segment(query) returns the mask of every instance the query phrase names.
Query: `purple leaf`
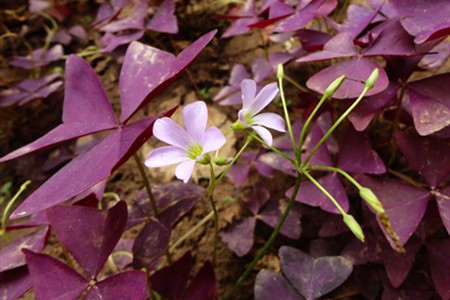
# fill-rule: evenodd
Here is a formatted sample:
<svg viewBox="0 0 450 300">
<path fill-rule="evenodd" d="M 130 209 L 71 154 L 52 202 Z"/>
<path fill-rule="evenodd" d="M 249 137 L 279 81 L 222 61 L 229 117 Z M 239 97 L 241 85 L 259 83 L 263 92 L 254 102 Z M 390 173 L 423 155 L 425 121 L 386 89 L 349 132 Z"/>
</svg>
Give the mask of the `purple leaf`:
<svg viewBox="0 0 450 300">
<path fill-rule="evenodd" d="M 431 53 L 424 56 L 421 60 L 419 64 L 421 68 L 428 70 L 436 70 L 442 67 L 446 62 L 450 56 L 450 42 L 445 41 L 439 44 L 430 51 Z"/>
<path fill-rule="evenodd" d="M 354 98 L 358 97 L 363 90 L 364 86 L 361 82 L 367 80 L 372 71 L 377 67 L 379 70 L 379 76 L 375 86 L 365 95 L 368 96 L 374 95 L 386 89 L 389 83 L 389 79 L 383 69 L 377 64 L 365 58 L 360 57 L 349 60 L 340 62 L 324 69 L 309 78 L 307 82 L 307 87 L 319 93 L 323 94 L 328 86 L 337 78 L 342 75 L 345 75 L 349 80 L 344 81 L 344 82 L 332 97 L 339 99 Z"/>
<path fill-rule="evenodd" d="M 65 300 L 76 299 L 80 296 L 83 291 L 88 287 L 89 283 L 81 276 L 76 272 L 58 260 L 44 254 L 38 254 L 28 250 L 23 250 L 26 258 L 29 272 L 32 279 L 35 295 L 37 300 L 58 299 L 63 295 Z"/>
<path fill-rule="evenodd" d="M 143 271 L 133 270 L 131 271 L 123 272 L 96 283 L 89 291 L 84 299 L 89 300 L 114 299 L 129 299 L 142 300 L 146 299 L 147 289 L 146 291 L 147 280 L 146 275 Z"/>
<path fill-rule="evenodd" d="M 177 19 L 175 15 L 175 0 L 166 0 L 162 2 L 155 14 L 149 23 L 146 28 L 154 31 L 173 34 L 178 33 L 178 28 Z"/>
<path fill-rule="evenodd" d="M 271 200 L 266 204 L 258 214 L 256 218 L 262 221 L 273 228 L 276 227 L 284 211 L 286 203 L 280 200 L 279 201 Z M 300 220 L 301 216 L 300 211 L 300 206 L 295 203 L 288 215 L 283 225 L 280 230 L 280 234 L 292 239 L 298 239 L 301 233 Z"/>
<path fill-rule="evenodd" d="M 296 60 L 297 63 L 320 61 L 334 59 L 338 58 L 353 57 L 359 55 L 353 43 L 353 39 L 350 33 L 340 33 L 330 39 L 324 45 L 323 50 L 307 55 Z M 336 78 L 340 76 L 338 75 Z"/>
<path fill-rule="evenodd" d="M 418 131 L 420 135 L 428 135 L 438 131 L 450 125 L 450 95 L 442 87 L 447 85 L 450 80 L 450 73 L 447 73 L 434 76 L 421 80 L 409 83 L 406 92 L 406 97 L 408 98 L 416 130 Z"/>
<path fill-rule="evenodd" d="M 303 48 L 308 51 L 311 51 L 322 50 L 323 46 L 333 37 L 329 34 L 319 31 L 307 29 L 302 29 L 297 31 L 298 36 L 299 40 L 300 41 Z"/>
<path fill-rule="evenodd" d="M 21 105 L 25 104 L 35 99 L 44 98 L 48 97 L 51 94 L 56 91 L 61 87 L 63 83 L 60 79 L 59 74 L 53 73 L 38 79 L 27 79 L 19 83 L 4 91 L 0 92 L 0 107 L 5 107 L 17 103 Z"/>
<path fill-rule="evenodd" d="M 37 190 L 31 195 L 16 209 L 11 218 L 19 218 L 45 209 L 67 200 L 75 196 L 108 177 L 111 173 L 119 167 L 151 136 L 153 124 L 157 117 L 138 121 L 132 124 L 119 128 L 110 134 L 90 149 L 82 153 L 60 170 L 48 180 Z M 93 164 L 97 167 L 92 169 Z M 72 179 L 76 176 L 77 180 Z M 92 170 L 87 173 L 86 170 Z"/>
<path fill-rule="evenodd" d="M 442 298 L 443 299 L 450 299 L 450 288 L 449 290 L 450 282 L 450 260 L 448 259 L 448 255 L 450 252 L 450 240 L 447 236 L 446 238 L 432 242 L 427 245 L 427 251 L 429 255 L 429 261 L 431 272 L 432 278 L 437 291 Z"/>
<path fill-rule="evenodd" d="M 369 262 L 378 262 L 377 259 L 378 252 L 377 254 L 376 245 L 373 236 L 369 234 L 365 234 L 367 240 L 363 243 L 359 240 L 355 238 L 346 245 L 341 253 L 341 255 L 347 258 L 352 261 L 353 265 L 356 266 L 365 264 Z"/>
<path fill-rule="evenodd" d="M 122 201 L 117 203 L 114 207 L 106 211 L 101 211 L 95 208 L 79 206 L 56 206 L 47 210 L 47 214 L 52 227 L 56 235 L 65 247 L 75 258 L 91 277 L 95 278 L 102 268 L 121 236 L 125 228 L 127 217 L 126 203 Z"/>
<path fill-rule="evenodd" d="M 16 268 L 26 264 L 25 258 L 21 250 L 24 249 L 28 249 L 36 252 L 40 252 L 44 248 L 49 235 L 49 227 L 45 227 L 22 237 L 6 245 L 2 245 L 2 247 L 0 250 L 0 272 L 2 272 Z"/>
<path fill-rule="evenodd" d="M 39 139 L 10 153 L 0 159 L 0 163 L 9 160 L 40 150 L 47 148 L 72 139 L 92 133 L 114 128 L 118 126 L 114 113 L 101 84 L 95 72 L 86 61 L 75 55 L 70 55 L 67 60 L 66 65 L 66 71 L 65 94 L 62 119 L 63 123 Z"/>
<path fill-rule="evenodd" d="M 260 156 L 259 160 L 266 165 L 276 170 L 278 170 L 286 174 L 294 177 L 297 175 L 297 171 L 295 167 L 288 160 L 273 152 L 269 152 L 264 154 Z M 293 156 L 293 152 L 290 152 L 291 156 Z"/>
<path fill-rule="evenodd" d="M 131 42 L 139 40 L 144 34 L 144 31 L 140 30 L 141 31 L 131 32 L 133 33 L 116 34 L 106 33 L 100 40 L 102 47 L 101 52 L 105 53 L 109 53 L 113 51 L 118 47 L 122 45 L 128 44 Z"/>
<path fill-rule="evenodd" d="M 28 271 L 26 266 L 22 267 L 3 272 L 0 273 L 0 298 L 3 300 L 14 300 L 18 298 L 22 295 L 28 290 L 32 287 L 31 277 L 29 276 Z"/>
<path fill-rule="evenodd" d="M 246 180 L 248 178 L 251 166 L 250 163 L 243 164 L 237 163 L 230 168 L 226 174 L 226 177 L 233 183 L 235 187 L 240 187 Z"/>
<path fill-rule="evenodd" d="M 222 240 L 237 256 L 241 257 L 247 254 L 251 249 L 253 245 L 254 241 L 254 232 L 256 223 L 256 219 L 253 217 L 247 217 L 238 221 L 232 225 L 224 231 L 220 232 Z"/>
<path fill-rule="evenodd" d="M 144 29 L 144 24 L 145 18 L 147 14 L 147 1 L 143 0 L 138 0 L 134 5 L 127 15 L 106 25 L 101 28 L 102 31 L 109 32 L 116 32 L 124 30 L 137 29 Z"/>
<path fill-rule="evenodd" d="M 348 232 L 349 229 L 345 224 L 342 219 L 342 216 L 333 214 L 334 215 L 329 215 L 322 225 L 319 232 L 319 236 L 324 238 L 328 237 L 332 237 L 341 234 L 345 232 Z"/>
<path fill-rule="evenodd" d="M 260 19 L 256 17 L 251 17 L 253 18 L 243 18 L 239 19 L 232 23 L 230 27 L 225 31 L 221 37 L 222 38 L 228 38 L 234 36 L 245 34 L 251 30 L 250 25 L 257 23 Z"/>
<path fill-rule="evenodd" d="M 426 182 L 433 188 L 437 187 L 450 173 L 450 156 L 447 154 L 450 153 L 450 139 L 441 139 L 433 137 L 422 137 L 411 131 L 409 132 L 396 132 L 395 137 L 399 148 L 412 168 L 417 171 Z"/>
<path fill-rule="evenodd" d="M 302 155 L 302 161 L 304 161 L 309 154 L 316 145 L 324 135 L 323 131 L 318 123 L 313 126 L 305 141 L 306 151 Z M 333 165 L 330 154 L 327 147 L 326 142 L 319 147 L 310 160 L 310 165 L 324 165 L 331 166 Z"/>
<path fill-rule="evenodd" d="M 412 237 L 406 244 L 405 249 L 406 253 L 402 254 L 397 252 L 394 250 L 389 248 L 385 243 L 381 242 L 378 247 L 382 249 L 380 255 L 381 259 L 385 267 L 387 275 L 392 285 L 397 288 L 401 285 L 406 278 L 410 271 L 412 267 L 415 260 L 416 256 L 422 245 L 420 239 Z"/>
<path fill-rule="evenodd" d="M 350 126 L 348 126 L 342 135 L 342 139 L 340 142 L 340 150 L 338 156 L 337 168 L 338 167 L 345 171 L 353 173 L 382 174 L 386 172 L 386 168 L 383 162 L 376 152 L 372 148 L 370 138 L 366 134 L 357 132 Z"/>
<path fill-rule="evenodd" d="M 346 32 L 350 34 L 352 39 L 356 38 L 360 33 L 364 31 L 367 27 L 374 19 L 378 13 L 378 9 L 373 9 L 366 7 L 354 4 L 349 4 L 347 11 L 347 17 L 345 21 L 341 25 L 337 25 L 337 30 L 341 33 Z"/>
<path fill-rule="evenodd" d="M 386 178 L 372 178 L 365 175 L 356 177 L 360 184 L 371 189 L 382 204 L 391 223 L 393 231 L 398 235 L 400 244 L 404 245 L 415 231 L 424 214 L 431 195 L 428 191 L 419 189 L 405 184 L 397 180 Z M 377 218 L 379 224 L 392 247 L 396 250 L 396 245 L 385 231 L 379 219 Z"/>
<path fill-rule="evenodd" d="M 349 120 L 357 131 L 364 131 L 368 126 L 372 119 L 387 106 L 391 104 L 396 98 L 398 90 L 400 86 L 398 83 L 390 81 L 388 87 L 383 91 L 375 95 L 368 97 L 364 97 L 363 99 L 357 106 L 348 116 Z"/>
<path fill-rule="evenodd" d="M 318 207 L 326 211 L 331 213 L 340 214 L 339 210 L 334 205 L 329 198 L 322 193 L 312 182 L 308 181 L 302 184 L 296 197 L 296 201 L 313 206 Z M 349 208 L 349 204 L 347 196 L 345 190 L 340 181 L 336 173 L 332 173 L 319 178 L 317 181 L 333 196 L 343 209 L 343 210 L 347 212 Z M 286 193 L 287 198 L 291 196 L 293 191 L 293 187 L 291 187 Z"/>
<path fill-rule="evenodd" d="M 174 300 L 181 299 L 184 290 L 188 281 L 192 263 L 192 257 L 189 251 L 179 259 L 171 265 L 157 271 L 150 278 L 152 289 L 162 296 L 162 297 L 167 298 L 170 300 Z"/>
<path fill-rule="evenodd" d="M 214 269 L 210 261 L 206 261 L 198 272 L 195 276 L 191 281 L 186 291 L 185 295 L 184 300 L 214 300 L 216 293 L 216 282 L 215 276 Z"/>
<path fill-rule="evenodd" d="M 293 8 L 290 6 L 280 1 L 274 1 L 270 6 L 269 10 L 269 14 L 267 19 L 259 21 L 255 23 L 248 25 L 248 27 L 253 28 L 258 28 L 262 29 L 267 27 L 272 24 L 293 14 L 295 12 Z"/>
<path fill-rule="evenodd" d="M 401 22 L 403 26 L 411 35 L 415 36 L 414 42 L 419 44 L 432 39 L 447 35 L 450 29 L 450 21 L 448 17 L 450 10 L 450 3 L 445 0 L 434 0 L 431 6 L 428 1 L 422 0 L 413 0 L 409 1 L 405 0 L 393 0 L 392 3 L 400 17 Z"/>
<path fill-rule="evenodd" d="M 424 290 L 403 289 L 399 289 L 388 288 L 384 289 L 381 298 L 383 300 L 427 300 L 431 298 L 431 292 Z"/>
<path fill-rule="evenodd" d="M 136 42 L 131 43 L 127 51 L 122 68 L 119 81 L 121 102 L 122 109 L 120 119 L 122 123 L 126 123 L 136 111 L 162 91 L 167 86 L 179 76 L 182 72 L 212 39 L 216 32 L 215 30 L 203 36 L 185 49 L 176 57 L 170 53 Z"/>
<path fill-rule="evenodd" d="M 144 227 L 140 232 L 136 238 L 135 242 L 133 246 L 133 264 L 134 268 L 139 269 L 146 267 L 155 261 L 163 255 L 167 248 L 169 244 L 170 238 L 170 230 L 156 219 L 151 219 Z"/>
<path fill-rule="evenodd" d="M 289 283 L 284 277 L 269 270 L 261 270 L 256 277 L 254 291 L 255 300 L 271 300 L 275 299 L 292 300 L 299 300 L 304 299 Z"/>
<path fill-rule="evenodd" d="M 275 70 L 273 66 L 272 66 L 270 62 L 262 58 L 256 58 L 252 63 L 251 67 L 254 80 L 259 83 L 268 78 L 274 75 L 275 75 Z"/>
<path fill-rule="evenodd" d="M 61 45 L 55 45 L 47 51 L 46 49 L 42 48 L 37 49 L 33 51 L 30 55 L 24 56 L 14 56 L 12 60 L 9 63 L 10 65 L 26 69 L 31 69 L 44 66 L 48 64 L 53 61 L 59 60 L 63 55 L 63 49 Z"/>
<path fill-rule="evenodd" d="M 416 48 L 412 38 L 403 28 L 400 23 L 397 19 L 396 21 L 390 22 L 370 45 L 363 53 L 364 56 L 408 56 L 417 55 Z"/>
<path fill-rule="evenodd" d="M 448 233 L 450 234 L 450 186 L 448 186 L 438 190 L 435 192 L 436 200 L 440 215 L 442 222 L 444 225 Z"/>
<path fill-rule="evenodd" d="M 279 251 L 281 268 L 283 272 L 292 285 L 308 300 L 316 299 L 330 292 L 343 283 L 349 276 L 353 269 L 352 263 L 347 259 L 341 256 L 330 256 L 315 258 L 301 251 L 291 247 L 286 246 L 282 246 Z"/>
<path fill-rule="evenodd" d="M 32 13 L 38 13 L 48 8 L 50 8 L 50 3 L 46 0 L 29 0 L 29 11 Z"/>
<path fill-rule="evenodd" d="M 251 211 L 253 215 L 257 215 L 261 208 L 262 207 L 268 202 L 270 198 L 270 194 L 268 190 L 265 188 L 263 183 L 259 181 L 250 189 L 246 190 L 243 191 L 243 193 L 242 197 L 245 204 L 247 208 Z"/>
</svg>

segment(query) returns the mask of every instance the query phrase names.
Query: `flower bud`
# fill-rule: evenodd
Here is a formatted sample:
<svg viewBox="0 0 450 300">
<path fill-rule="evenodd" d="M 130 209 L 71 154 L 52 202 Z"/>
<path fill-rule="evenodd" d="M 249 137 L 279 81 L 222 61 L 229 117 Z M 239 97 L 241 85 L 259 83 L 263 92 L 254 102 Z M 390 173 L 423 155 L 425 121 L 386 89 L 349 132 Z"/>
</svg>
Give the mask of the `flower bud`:
<svg viewBox="0 0 450 300">
<path fill-rule="evenodd" d="M 377 215 L 384 214 L 385 212 L 383 206 L 371 189 L 364 187 L 363 187 L 359 190 L 359 194 L 362 199 L 374 210 Z"/>
<path fill-rule="evenodd" d="M 277 67 L 277 78 L 282 79 L 284 78 L 284 73 L 283 64 L 278 64 Z"/>
<path fill-rule="evenodd" d="M 229 162 L 230 164 L 230 159 L 225 157 L 217 157 L 214 161 L 215 164 L 219 166 L 223 166 L 228 164 Z"/>
<path fill-rule="evenodd" d="M 327 98 L 330 98 L 334 94 L 344 81 L 346 78 L 346 76 L 344 74 L 336 79 L 328 86 L 323 95 Z"/>
<path fill-rule="evenodd" d="M 355 220 L 353 216 L 346 213 L 344 214 L 343 215 L 343 220 L 344 222 L 358 239 L 364 243 L 365 237 L 361 227 L 357 221 Z"/>
<path fill-rule="evenodd" d="M 206 153 L 207 154 L 204 154 L 201 158 L 197 160 L 197 163 L 205 165 L 208 165 L 210 163 L 211 159 L 210 155 Z"/>
<path fill-rule="evenodd" d="M 377 68 L 375 68 L 372 72 L 369 77 L 366 81 L 365 83 L 365 87 L 368 89 L 372 89 L 374 86 L 378 78 L 379 74 L 379 69 Z"/>
</svg>

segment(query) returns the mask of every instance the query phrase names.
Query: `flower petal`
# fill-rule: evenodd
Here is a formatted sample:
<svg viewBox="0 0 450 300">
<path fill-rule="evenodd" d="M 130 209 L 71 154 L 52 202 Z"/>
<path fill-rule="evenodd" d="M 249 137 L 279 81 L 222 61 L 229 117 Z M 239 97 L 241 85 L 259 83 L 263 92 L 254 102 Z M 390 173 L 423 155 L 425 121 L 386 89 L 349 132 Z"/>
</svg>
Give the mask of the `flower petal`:
<svg viewBox="0 0 450 300">
<path fill-rule="evenodd" d="M 185 150 L 174 146 L 165 146 L 153 150 L 150 154 L 148 158 L 146 159 L 145 164 L 148 167 L 161 167 L 180 163 L 189 160 L 186 154 Z"/>
<path fill-rule="evenodd" d="M 186 129 L 188 134 L 193 138 L 196 143 L 202 144 L 204 137 L 207 123 L 208 119 L 208 111 L 205 102 L 201 101 L 197 101 L 192 103 L 185 106 L 183 110 L 183 115 L 184 125 Z"/>
<path fill-rule="evenodd" d="M 225 143 L 226 139 L 222 132 L 217 128 L 217 127 L 213 126 L 206 131 L 203 146 L 203 150 L 202 154 L 203 154 L 220 149 Z"/>
<path fill-rule="evenodd" d="M 250 106 L 246 109 L 254 115 L 261 111 L 264 108 L 273 100 L 278 93 L 279 91 L 278 86 L 276 82 L 275 82 L 265 85 L 254 99 Z"/>
<path fill-rule="evenodd" d="M 243 109 L 247 109 L 251 106 L 255 99 L 257 87 L 255 81 L 250 79 L 244 79 L 241 83 L 242 99 L 243 105 Z"/>
<path fill-rule="evenodd" d="M 259 125 L 281 132 L 285 132 L 285 122 L 283 118 L 277 114 L 273 113 L 262 113 L 257 115 L 252 118 L 252 124 Z"/>
<path fill-rule="evenodd" d="M 185 183 L 187 183 L 192 175 L 194 168 L 196 162 L 194 160 L 191 160 L 183 162 L 176 167 L 175 174 L 177 178 L 181 180 Z"/>
<path fill-rule="evenodd" d="M 179 148 L 185 149 L 188 147 L 190 140 L 189 136 L 185 130 L 178 124 L 169 118 L 165 117 L 164 118 L 158 119 L 155 123 L 153 129 L 153 135 L 158 139 L 164 142 Z"/>
<path fill-rule="evenodd" d="M 272 144 L 273 139 L 271 133 L 265 128 L 261 126 L 251 126 L 251 128 L 255 130 L 255 131 L 264 141 L 268 146 L 271 146 Z"/>
<path fill-rule="evenodd" d="M 246 110 L 245 109 L 241 109 L 238 113 L 238 118 L 241 122 L 247 126 L 250 126 L 245 119 L 244 115 L 246 112 Z"/>
</svg>

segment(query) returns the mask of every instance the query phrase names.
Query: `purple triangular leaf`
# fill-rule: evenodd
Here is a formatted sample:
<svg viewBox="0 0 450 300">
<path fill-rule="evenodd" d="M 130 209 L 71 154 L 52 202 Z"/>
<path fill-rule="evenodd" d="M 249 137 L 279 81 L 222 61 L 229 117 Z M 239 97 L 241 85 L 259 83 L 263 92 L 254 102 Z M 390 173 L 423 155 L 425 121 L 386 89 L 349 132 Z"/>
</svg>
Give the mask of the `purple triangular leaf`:
<svg viewBox="0 0 450 300">
<path fill-rule="evenodd" d="M 342 75 L 346 75 L 347 78 L 333 96 L 335 98 L 339 99 L 354 98 L 358 97 L 363 90 L 364 86 L 363 81 L 367 80 L 369 76 L 375 68 L 379 69 L 379 76 L 374 88 L 368 91 L 367 96 L 374 95 L 386 89 L 389 83 L 389 79 L 383 69 L 377 64 L 365 58 L 360 57 L 337 63 L 320 71 L 308 79 L 307 84 L 308 88 L 323 94 L 329 85 L 337 78 Z"/>
<path fill-rule="evenodd" d="M 427 249 L 432 278 L 437 291 L 442 298 L 443 299 L 450 299 L 450 291 L 449 287 L 450 281 L 450 260 L 448 259 L 448 255 L 450 252 L 450 240 L 447 236 L 447 238 L 435 241 L 427 244 Z"/>
<path fill-rule="evenodd" d="M 51 48 L 47 50 L 44 48 L 40 48 L 33 51 L 30 55 L 24 56 L 14 56 L 12 60 L 9 63 L 9 65 L 18 67 L 26 69 L 31 69 L 41 67 L 46 65 L 53 61 L 59 60 L 63 55 L 63 49 L 61 45 L 56 45 Z"/>
<path fill-rule="evenodd" d="M 2 247 L 0 250 L 0 272 L 4 272 L 4 271 L 19 267 L 26 263 L 25 258 L 21 250 L 24 249 L 28 249 L 36 252 L 40 252 L 45 246 L 48 236 L 49 228 L 45 227 L 20 238 L 6 245 L 2 245 Z"/>
<path fill-rule="evenodd" d="M 382 174 L 386 172 L 386 168 L 383 162 L 376 152 L 372 148 L 370 139 L 366 134 L 357 132 L 350 126 L 348 126 L 342 136 L 343 136 L 340 142 L 340 150 L 338 156 L 337 168 L 338 167 L 345 171 L 353 173 Z"/>
<path fill-rule="evenodd" d="M 58 260 L 47 255 L 43 254 L 38 254 L 28 250 L 23 250 L 26 257 L 29 272 L 32 279 L 35 295 L 37 300 L 59 299 L 63 296 L 65 300 L 77 299 L 88 286 L 88 282 L 79 274 Z"/>
<path fill-rule="evenodd" d="M 129 33 L 117 34 L 106 33 L 100 40 L 101 46 L 102 44 L 101 52 L 104 53 L 109 53 L 116 49 L 118 47 L 122 45 L 128 44 L 131 42 L 139 40 L 144 34 L 145 32 L 142 30 L 141 30 Z"/>
<path fill-rule="evenodd" d="M 62 124 L 55 128 L 39 139 L 10 153 L 0 159 L 1 162 L 16 158 L 36 151 L 44 149 L 75 138 L 96 132 L 114 128 L 118 126 L 112 107 L 108 100 L 105 92 L 95 72 L 86 61 L 75 55 L 70 55 L 67 60 L 66 67 L 65 95 L 63 109 Z"/>
<path fill-rule="evenodd" d="M 253 217 L 247 217 L 236 222 L 224 231 L 220 232 L 220 236 L 225 244 L 227 244 L 228 248 L 234 252 L 237 256 L 241 257 L 247 254 L 251 249 L 253 245 L 254 241 L 254 232 L 256 223 L 256 219 Z"/>
<path fill-rule="evenodd" d="M 254 288 L 254 292 L 255 300 L 271 300 L 275 299 L 292 300 L 300 300 L 304 299 L 289 283 L 284 277 L 269 270 L 261 270 L 256 277 Z"/>
<path fill-rule="evenodd" d="M 171 265 L 155 272 L 150 278 L 152 289 L 165 298 L 170 300 L 174 300 L 181 299 L 184 290 L 188 281 L 192 263 L 192 257 L 189 251 L 179 259 Z"/>
<path fill-rule="evenodd" d="M 28 290 L 32 287 L 31 277 L 30 277 L 26 266 L 22 267 L 3 272 L 0 273 L 0 299 L 5 300 L 14 300 L 18 298 L 22 295 Z"/>
<path fill-rule="evenodd" d="M 372 9 L 367 7 L 354 4 L 350 4 L 347 10 L 347 17 L 345 21 L 341 25 L 337 25 L 337 28 L 340 33 L 345 32 L 349 33 L 352 38 L 356 38 L 373 20 L 376 16 L 378 12 L 378 9 Z"/>
<path fill-rule="evenodd" d="M 310 155 L 309 154 L 323 136 L 324 134 L 322 129 L 318 123 L 316 123 L 307 137 L 304 144 L 306 147 L 306 151 L 302 155 L 302 162 Z M 322 165 L 331 166 L 333 165 L 329 151 L 326 143 L 323 143 L 312 156 L 309 163 L 311 165 Z"/>
<path fill-rule="evenodd" d="M 252 212 L 253 215 L 257 215 L 260 210 L 270 199 L 270 195 L 269 191 L 265 188 L 263 183 L 259 181 L 255 184 L 249 189 L 243 191 L 242 196 L 243 201 L 248 209 Z"/>
<path fill-rule="evenodd" d="M 435 194 L 437 204 L 442 222 L 444 225 L 448 233 L 450 234 L 450 186 L 448 186 L 443 188 L 436 191 Z"/>
<path fill-rule="evenodd" d="M 357 56 L 358 54 L 353 43 L 353 39 L 349 33 L 340 33 L 335 36 L 328 41 L 324 45 L 323 50 L 316 52 L 300 58 L 295 61 L 298 63 L 320 61 L 341 58 Z"/>
<path fill-rule="evenodd" d="M 67 200 L 75 196 L 108 177 L 111 173 L 119 167 L 151 136 L 153 124 L 157 117 L 138 121 L 132 124 L 119 128 L 110 134 L 90 149 L 82 153 L 64 167 L 43 184 L 42 186 L 31 195 L 16 209 L 10 218 L 19 218 L 45 209 Z M 93 164 L 97 167 L 92 169 Z M 72 179 L 76 176 L 77 180 Z M 92 170 L 87 173 L 86 170 Z"/>
<path fill-rule="evenodd" d="M 447 154 L 450 153 L 450 139 L 441 139 L 430 136 L 431 137 L 422 137 L 413 131 L 407 132 L 399 132 L 394 133 L 399 148 L 412 168 L 417 171 L 426 182 L 433 188 L 437 187 L 443 180 L 449 176 L 450 172 L 450 156 Z"/>
<path fill-rule="evenodd" d="M 87 300 L 114 299 L 129 299 L 142 300 L 146 299 L 146 291 L 147 280 L 145 272 L 136 270 L 132 270 L 117 274 L 106 279 L 96 283 L 89 291 L 84 299 Z"/>
<path fill-rule="evenodd" d="M 450 25 L 450 20 L 448 17 L 450 10 L 450 2 L 443 0 L 434 0 L 431 6 L 428 1 L 418 0 L 413 0 L 409 1 L 401 0 L 391 0 L 392 4 L 401 18 L 400 19 L 403 26 L 411 35 L 415 36 L 415 43 L 419 44 L 432 39 L 447 35 L 449 33 Z"/>
<path fill-rule="evenodd" d="M 302 28 L 306 25 L 318 15 L 320 10 L 321 6 L 325 4 L 327 1 L 321 0 L 311 1 L 310 3 L 294 14 L 276 23 L 273 29 L 274 32 L 284 32 L 297 30 Z"/>
<path fill-rule="evenodd" d="M 315 258 L 301 251 L 291 247 L 282 246 L 279 251 L 281 268 L 283 272 L 292 285 L 308 300 L 316 299 L 332 291 L 344 282 L 350 275 L 353 269 L 352 262 L 341 256 L 330 256 Z"/>
<path fill-rule="evenodd" d="M 404 245 L 415 231 L 425 212 L 428 202 L 431 197 L 429 191 L 419 189 L 408 185 L 397 180 L 386 178 L 373 178 L 366 176 L 358 176 L 357 179 L 360 184 L 371 189 L 382 204 L 391 223 L 393 231 L 398 235 L 400 244 Z M 379 224 L 392 247 L 396 250 L 396 246 L 389 235 L 386 233 L 381 221 L 377 218 Z"/>
<path fill-rule="evenodd" d="M 175 15 L 175 0 L 166 0 L 162 2 L 155 14 L 149 23 L 146 27 L 148 29 L 153 30 L 158 32 L 169 33 L 173 34 L 178 33 L 178 28 L 177 19 Z"/>
<path fill-rule="evenodd" d="M 303 48 L 308 51 L 312 51 L 321 50 L 324 46 L 324 44 L 328 42 L 332 37 L 330 34 L 324 33 L 320 31 L 313 30 L 307 29 L 302 29 L 297 31 L 298 36 L 299 40 L 301 43 Z"/>
<path fill-rule="evenodd" d="M 202 51 L 215 35 L 216 31 L 214 30 L 203 36 L 181 52 L 177 57 L 170 53 L 136 42 L 131 43 L 127 50 L 121 72 L 119 81 L 121 104 L 122 109 L 120 119 L 125 124 L 137 110 L 152 99 L 181 74 L 184 70 L 198 55 Z"/>
<path fill-rule="evenodd" d="M 405 93 L 410 105 L 415 127 L 419 134 L 423 136 L 431 134 L 440 130 L 450 125 L 450 94 L 442 87 L 447 85 L 450 80 L 450 73 L 447 73 L 434 76 L 421 80 L 409 83 Z"/>
<path fill-rule="evenodd" d="M 144 24 L 145 18 L 147 14 L 147 1 L 143 0 L 137 0 L 131 9 L 127 11 L 128 13 L 127 15 L 116 20 L 102 27 L 101 30 L 107 32 L 116 32 L 126 30 L 134 29 L 136 30 L 144 28 Z"/>
<path fill-rule="evenodd" d="M 70 252 L 91 277 L 95 278 L 102 268 L 121 236 L 125 228 L 127 217 L 127 208 L 125 202 L 122 201 L 117 203 L 114 207 L 106 211 L 101 211 L 95 208 L 79 206 L 56 206 L 47 210 L 47 214 L 53 230 L 58 238 L 69 252 Z"/>
<path fill-rule="evenodd" d="M 296 201 L 313 206 L 318 207 L 326 211 L 331 213 L 340 214 L 339 210 L 336 207 L 327 196 L 325 196 L 312 182 L 308 181 L 301 185 L 296 197 Z M 344 211 L 348 211 L 349 207 L 348 199 L 344 188 L 341 182 L 338 177 L 336 173 L 332 173 L 322 177 L 317 180 L 336 200 L 340 205 Z M 286 192 L 286 196 L 289 197 L 292 195 L 293 189 L 292 187 Z"/>
<path fill-rule="evenodd" d="M 184 300 L 214 300 L 216 293 L 216 283 L 214 269 L 210 261 L 206 261 L 198 272 L 191 281 L 186 291 L 185 295 Z"/>
<path fill-rule="evenodd" d="M 170 238 L 170 230 L 165 226 L 157 220 L 152 218 L 144 227 L 140 232 L 136 238 L 135 242 L 133 246 L 133 264 L 134 268 L 138 269 L 146 267 L 162 256 L 165 252 L 169 244 Z"/>
</svg>

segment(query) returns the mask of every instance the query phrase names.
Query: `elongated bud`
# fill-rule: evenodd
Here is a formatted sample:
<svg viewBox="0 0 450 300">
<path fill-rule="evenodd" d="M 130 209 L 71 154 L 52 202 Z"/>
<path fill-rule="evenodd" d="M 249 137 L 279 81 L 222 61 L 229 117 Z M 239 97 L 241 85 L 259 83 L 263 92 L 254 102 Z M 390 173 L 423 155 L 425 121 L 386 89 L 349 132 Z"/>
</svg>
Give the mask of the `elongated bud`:
<svg viewBox="0 0 450 300">
<path fill-rule="evenodd" d="M 284 69 L 283 64 L 278 64 L 277 67 L 277 78 L 282 79 L 284 78 Z"/>
<path fill-rule="evenodd" d="M 333 96 L 333 95 L 341 85 L 344 81 L 346 78 L 346 76 L 344 74 L 336 79 L 328 86 L 323 95 L 327 98 L 329 98 Z"/>
<path fill-rule="evenodd" d="M 358 239 L 363 242 L 365 241 L 365 237 L 361 227 L 357 221 L 355 220 L 353 216 L 346 213 L 344 214 L 343 215 L 343 220 L 344 222 Z"/>
<path fill-rule="evenodd" d="M 379 69 L 377 68 L 375 68 L 372 72 L 368 79 L 367 79 L 365 83 L 365 87 L 368 89 L 372 89 L 374 86 L 378 78 L 379 74 Z"/>
<path fill-rule="evenodd" d="M 237 131 L 242 130 L 248 127 L 238 119 L 238 120 L 235 121 L 231 126 L 232 130 Z"/>
<path fill-rule="evenodd" d="M 359 190 L 359 194 L 362 199 L 374 210 L 377 215 L 386 213 L 383 206 L 371 189 L 364 187 L 363 187 Z"/>
<path fill-rule="evenodd" d="M 214 161 L 215 164 L 219 166 L 223 166 L 228 164 L 231 160 L 229 158 L 223 157 L 217 157 Z"/>
<path fill-rule="evenodd" d="M 209 154 L 204 154 L 198 161 L 197 159 L 197 163 L 207 165 L 210 163 L 211 159 L 211 158 Z"/>
</svg>

